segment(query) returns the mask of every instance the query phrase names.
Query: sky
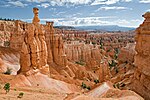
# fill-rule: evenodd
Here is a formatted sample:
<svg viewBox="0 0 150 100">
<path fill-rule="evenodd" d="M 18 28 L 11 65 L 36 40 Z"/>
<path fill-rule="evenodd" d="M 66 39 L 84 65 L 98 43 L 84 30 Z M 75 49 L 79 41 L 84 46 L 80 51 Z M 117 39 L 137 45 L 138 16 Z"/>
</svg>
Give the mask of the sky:
<svg viewBox="0 0 150 100">
<path fill-rule="evenodd" d="M 129 27 L 137 27 L 142 23 L 144 19 L 143 20 L 142 16 L 145 12 L 150 11 L 150 0 L 0 0 L 0 17 L 5 18 L 17 19 L 22 20 L 28 22 L 32 22 L 33 15 L 32 10 L 33 7 L 38 7 L 39 9 L 39 17 L 41 21 L 41 23 L 45 24 L 45 21 L 54 21 L 54 25 L 61 26 L 59 25 L 72 26 L 88 26 L 109 25 L 115 25 Z"/>
</svg>

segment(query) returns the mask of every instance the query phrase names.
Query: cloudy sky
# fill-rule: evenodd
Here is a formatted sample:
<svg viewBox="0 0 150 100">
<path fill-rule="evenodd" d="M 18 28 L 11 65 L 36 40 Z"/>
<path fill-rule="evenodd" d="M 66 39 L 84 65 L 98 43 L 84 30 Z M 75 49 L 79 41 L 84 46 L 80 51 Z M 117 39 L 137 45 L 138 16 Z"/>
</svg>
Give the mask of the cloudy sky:
<svg viewBox="0 0 150 100">
<path fill-rule="evenodd" d="M 54 21 L 56 26 L 57 25 L 76 26 L 84 26 L 105 25 L 115 25 L 131 27 L 137 27 L 144 20 L 141 15 L 148 11 L 150 11 L 150 0 L 0 0 L 0 17 L 5 18 L 20 19 L 28 22 L 32 22 L 31 21 L 33 17 L 32 9 L 33 7 L 37 7 L 40 9 L 39 14 L 40 20 L 41 18 L 41 23 L 45 23 L 45 21 Z"/>
</svg>

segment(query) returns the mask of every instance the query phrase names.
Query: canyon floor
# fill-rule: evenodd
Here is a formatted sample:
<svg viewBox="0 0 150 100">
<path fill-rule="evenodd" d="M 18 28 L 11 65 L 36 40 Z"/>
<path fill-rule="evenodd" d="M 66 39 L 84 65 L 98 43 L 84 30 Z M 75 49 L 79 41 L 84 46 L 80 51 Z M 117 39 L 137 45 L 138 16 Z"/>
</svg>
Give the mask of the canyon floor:
<svg viewBox="0 0 150 100">
<path fill-rule="evenodd" d="M 52 92 L 54 91 L 49 91 L 48 89 L 31 87 L 21 87 L 17 88 L 12 88 L 9 93 L 6 94 L 4 90 L 0 90 L 0 99 L 3 100 L 20 100 L 18 99 L 25 100 L 64 100 L 65 97 L 66 99 L 67 94 Z M 24 93 L 23 97 L 21 98 L 17 97 L 19 96 L 19 93 Z"/>
</svg>

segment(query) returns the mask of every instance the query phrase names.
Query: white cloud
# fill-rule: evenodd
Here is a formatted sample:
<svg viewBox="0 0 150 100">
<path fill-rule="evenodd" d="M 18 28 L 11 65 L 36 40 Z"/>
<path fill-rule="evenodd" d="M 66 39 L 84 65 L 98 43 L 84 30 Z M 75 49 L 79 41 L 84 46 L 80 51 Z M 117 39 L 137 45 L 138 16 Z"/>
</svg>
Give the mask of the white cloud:
<svg viewBox="0 0 150 100">
<path fill-rule="evenodd" d="M 128 20 L 122 19 L 112 20 L 111 18 L 111 21 L 109 21 L 106 19 L 101 19 L 95 18 L 97 19 L 89 18 L 77 18 L 73 20 L 66 20 L 68 21 L 64 20 L 59 22 L 58 21 L 59 25 L 74 26 L 93 26 L 108 25 L 116 25 L 120 26 L 133 27 L 137 27 L 137 25 L 138 25 L 142 22 L 139 20 Z"/>
<path fill-rule="evenodd" d="M 21 7 L 27 6 L 27 4 L 22 3 L 22 1 L 28 3 L 39 3 L 38 6 L 41 7 L 47 8 L 48 7 L 51 5 L 54 6 L 56 5 L 60 6 L 64 6 L 65 4 L 65 6 L 76 5 L 81 5 L 79 4 L 84 5 L 97 5 L 102 4 L 109 5 L 114 4 L 118 2 L 129 2 L 133 0 L 13 0 L 15 1 L 11 0 L 7 0 L 9 1 L 7 5 L 9 4 Z M 145 3 L 149 1 L 150 0 L 141 0 L 141 2 L 145 2 Z"/>
<path fill-rule="evenodd" d="M 103 5 L 101 4 L 106 5 L 108 5 L 115 4 L 119 2 L 131 2 L 133 0 L 96 0 L 90 5 Z"/>
<path fill-rule="evenodd" d="M 120 25 L 124 24 L 122 25 L 129 24 L 130 24 L 130 22 L 124 19 L 119 19 L 115 21 L 113 21 L 117 24 L 122 24 Z"/>
<path fill-rule="evenodd" d="M 58 16 L 59 15 L 65 14 L 67 12 L 58 12 L 56 15 Z"/>
<path fill-rule="evenodd" d="M 101 20 L 97 18 L 96 19 L 90 18 L 86 17 L 88 18 L 75 18 L 71 20 L 66 21 L 66 20 L 61 21 L 60 24 L 61 25 L 74 26 L 87 26 L 100 25 L 105 25 L 109 23 L 108 21 Z"/>
<path fill-rule="evenodd" d="M 116 19 L 116 17 L 115 16 L 111 17 L 113 16 L 106 16 L 104 17 L 90 17 L 80 18 L 76 17 L 70 18 L 56 18 L 50 19 L 46 18 L 44 19 L 40 19 L 41 21 L 41 23 L 45 23 L 45 21 L 54 21 L 54 24 L 58 26 L 60 25 L 67 26 L 91 26 L 110 25 L 126 26 L 127 27 L 138 27 L 138 25 L 142 23 L 142 20 L 137 19 L 133 20 L 120 19 Z M 33 20 L 31 19 L 21 19 L 24 21 L 30 22 Z M 115 21 L 114 19 L 115 17 Z"/>
<path fill-rule="evenodd" d="M 133 0 L 122 0 L 122 2 L 131 2 Z"/>
<path fill-rule="evenodd" d="M 47 2 L 48 3 L 49 2 L 52 6 L 59 5 L 60 6 L 70 4 L 76 5 L 81 4 L 87 4 L 93 1 L 91 0 L 25 0 L 28 2 L 34 2 L 38 3 Z"/>
<path fill-rule="evenodd" d="M 37 5 L 38 7 L 42 7 L 46 8 L 50 6 L 50 4 L 48 3 L 42 3 L 41 5 Z"/>
<path fill-rule="evenodd" d="M 124 7 L 111 6 L 113 7 L 104 6 L 106 7 L 101 7 L 95 11 L 104 10 L 123 10 L 128 9 L 130 8 Z"/>
<path fill-rule="evenodd" d="M 12 2 L 14 1 L 9 1 L 11 2 L 7 2 L 10 4 L 18 7 L 24 7 L 28 5 L 26 4 L 21 3 L 23 2 L 18 1 Z"/>
<path fill-rule="evenodd" d="M 144 21 L 137 19 L 128 20 L 124 19 L 116 19 L 118 20 L 114 20 L 109 23 L 111 25 L 116 25 L 126 27 L 135 27 L 135 28 L 139 26 L 137 25 L 139 25 Z"/>
<path fill-rule="evenodd" d="M 85 26 L 100 25 L 105 25 L 109 24 L 109 21 L 105 21 L 104 19 L 111 18 L 116 18 L 112 16 L 106 16 L 104 17 L 90 17 L 80 18 L 76 17 L 68 18 L 60 18 L 46 19 L 40 19 L 40 21 L 45 23 L 45 21 L 54 21 L 55 25 L 59 25 L 72 26 Z M 33 20 L 31 19 L 21 19 L 24 21 L 30 22 Z"/>
<path fill-rule="evenodd" d="M 49 0 L 49 1 L 53 6 L 58 5 L 62 5 L 60 6 L 67 4 L 79 5 L 80 4 L 87 4 L 91 2 L 93 0 Z"/>
<path fill-rule="evenodd" d="M 135 19 L 131 20 L 131 23 L 130 24 L 134 27 L 138 27 L 142 22 L 143 24 L 143 20 Z"/>
<path fill-rule="evenodd" d="M 118 0 L 96 0 L 90 5 L 95 5 L 104 4 L 108 5 L 117 3 L 118 2 L 120 1 Z"/>
<path fill-rule="evenodd" d="M 40 3 L 45 2 L 50 0 L 25 0 L 28 2 L 33 2 Z"/>
<path fill-rule="evenodd" d="M 25 0 L 28 2 L 43 3 L 48 3 L 53 6 L 58 5 L 59 6 L 68 5 L 66 6 L 71 5 L 76 5 L 85 4 L 96 5 L 103 4 L 107 5 L 114 4 L 118 2 L 129 2 L 133 0 Z"/>
<path fill-rule="evenodd" d="M 148 12 L 150 12 L 150 9 L 147 9 L 149 10 L 145 10 Z"/>
<path fill-rule="evenodd" d="M 150 3 L 150 0 L 141 0 L 138 2 L 143 3 Z"/>
</svg>

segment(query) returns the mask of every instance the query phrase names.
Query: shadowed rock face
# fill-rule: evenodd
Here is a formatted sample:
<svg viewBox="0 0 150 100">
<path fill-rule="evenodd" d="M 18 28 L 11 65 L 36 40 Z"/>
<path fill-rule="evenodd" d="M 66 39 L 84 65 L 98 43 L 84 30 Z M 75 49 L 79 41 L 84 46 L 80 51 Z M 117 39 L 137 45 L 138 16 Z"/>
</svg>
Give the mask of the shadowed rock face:
<svg viewBox="0 0 150 100">
<path fill-rule="evenodd" d="M 137 52 L 137 55 L 135 57 L 135 63 L 134 61 L 136 68 L 137 66 L 135 73 L 134 73 L 133 90 L 140 94 L 141 95 L 147 100 L 149 100 L 150 98 L 150 64 L 149 66 L 150 62 L 150 13 L 148 12 L 149 13 L 145 13 L 143 16 L 145 19 L 143 23 L 137 28 L 136 33 L 137 31 L 136 35 L 135 40 L 136 38 L 136 46 L 135 48 Z"/>
</svg>

